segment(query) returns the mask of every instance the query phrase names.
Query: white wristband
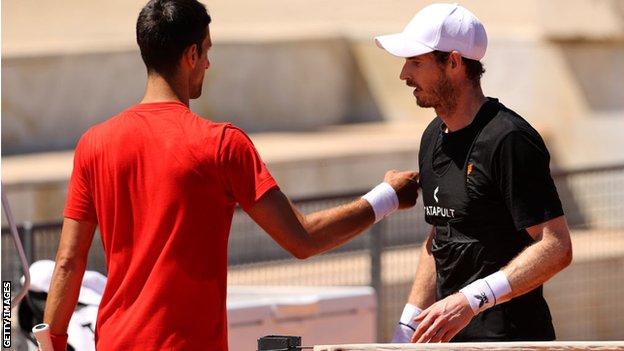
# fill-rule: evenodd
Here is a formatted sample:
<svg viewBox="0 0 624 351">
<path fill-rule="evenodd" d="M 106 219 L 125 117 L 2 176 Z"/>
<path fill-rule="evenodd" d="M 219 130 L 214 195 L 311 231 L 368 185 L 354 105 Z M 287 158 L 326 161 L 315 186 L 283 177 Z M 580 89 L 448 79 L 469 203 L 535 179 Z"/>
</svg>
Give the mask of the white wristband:
<svg viewBox="0 0 624 351">
<path fill-rule="evenodd" d="M 407 343 L 411 342 L 411 338 L 417 327 L 419 323 L 414 321 L 414 320 L 423 310 L 413 305 L 408 303 L 405 306 L 391 341 L 393 343 Z"/>
<path fill-rule="evenodd" d="M 460 290 L 460 292 L 466 296 L 475 315 L 495 305 L 499 302 L 507 297 L 507 295 L 511 293 L 511 287 L 506 276 L 501 270 L 482 279 L 478 279 Z"/>
<path fill-rule="evenodd" d="M 398 197 L 394 189 L 387 182 L 382 182 L 362 197 L 364 199 L 372 206 L 375 216 L 375 223 L 379 222 L 382 219 L 393 212 L 398 209 L 399 203 Z"/>
</svg>

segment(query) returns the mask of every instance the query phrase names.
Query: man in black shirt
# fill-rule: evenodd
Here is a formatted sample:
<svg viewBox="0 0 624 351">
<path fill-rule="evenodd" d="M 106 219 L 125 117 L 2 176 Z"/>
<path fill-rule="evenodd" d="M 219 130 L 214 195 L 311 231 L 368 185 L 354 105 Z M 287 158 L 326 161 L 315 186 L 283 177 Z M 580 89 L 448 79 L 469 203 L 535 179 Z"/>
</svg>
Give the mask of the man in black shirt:
<svg viewBox="0 0 624 351">
<path fill-rule="evenodd" d="M 413 89 L 419 107 L 434 108 L 437 115 L 424 132 L 419 153 L 420 176 L 426 221 L 432 225 L 431 233 L 423 246 L 412 290 L 392 342 L 502 341 L 509 340 L 553 340 L 555 336 L 550 314 L 542 293 L 542 284 L 571 263 L 572 253 L 569 232 L 558 195 L 549 170 L 549 154 L 541 137 L 525 120 L 495 99 L 484 97 L 479 81 L 484 71 L 480 59 L 486 54 L 487 38 L 484 27 L 475 16 L 464 8 L 455 4 L 433 4 L 422 9 L 401 33 L 376 37 L 377 45 L 394 55 L 406 58 L 400 77 Z"/>
</svg>

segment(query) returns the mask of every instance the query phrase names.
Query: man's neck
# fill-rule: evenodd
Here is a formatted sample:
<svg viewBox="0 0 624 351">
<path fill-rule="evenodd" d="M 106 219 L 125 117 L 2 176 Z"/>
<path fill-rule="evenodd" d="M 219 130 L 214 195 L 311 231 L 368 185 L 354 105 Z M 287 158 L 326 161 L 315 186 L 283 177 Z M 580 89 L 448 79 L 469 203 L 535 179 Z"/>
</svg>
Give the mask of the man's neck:
<svg viewBox="0 0 624 351">
<path fill-rule="evenodd" d="M 188 89 L 182 89 L 183 85 L 177 83 L 173 80 L 168 80 L 159 74 L 148 74 L 148 78 L 145 93 L 141 103 L 165 102 L 172 101 L 178 101 L 183 103 L 188 106 L 189 104 L 189 94 Z"/>
<path fill-rule="evenodd" d="M 452 111 L 448 111 L 443 108 L 436 108 L 436 113 L 443 121 L 447 127 L 449 132 L 453 132 L 461 129 L 471 124 L 479 110 L 487 100 L 482 91 L 480 86 L 471 86 L 456 90 L 458 94 L 456 101 L 455 107 Z"/>
</svg>

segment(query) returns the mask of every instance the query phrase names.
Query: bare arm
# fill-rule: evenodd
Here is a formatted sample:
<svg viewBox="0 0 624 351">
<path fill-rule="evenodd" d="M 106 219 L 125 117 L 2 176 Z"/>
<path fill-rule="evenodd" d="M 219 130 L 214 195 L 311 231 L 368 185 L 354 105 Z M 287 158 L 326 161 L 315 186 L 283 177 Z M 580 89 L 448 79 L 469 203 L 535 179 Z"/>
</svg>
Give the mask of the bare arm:
<svg viewBox="0 0 624 351">
<path fill-rule="evenodd" d="M 512 289 L 512 293 L 508 296 L 507 300 L 524 294 L 540 286 L 557 273 L 562 270 L 570 264 L 572 260 L 572 247 L 570 235 L 565 216 L 559 217 L 538 225 L 527 228 L 527 232 L 533 237 L 536 242 L 527 248 L 502 269 L 508 279 Z"/>
<path fill-rule="evenodd" d="M 502 269 L 506 276 L 512 289 L 511 293 L 501 298 L 500 303 L 528 292 L 541 285 L 557 273 L 569 265 L 572 259 L 572 249 L 569 231 L 564 215 L 538 225 L 528 228 L 527 231 L 536 241 L 517 256 Z M 412 342 L 444 342 L 448 341 L 466 326 L 474 316 L 473 312 L 467 299 L 462 293 L 456 293 L 434 304 L 416 318 L 421 322 L 413 336 Z"/>
<path fill-rule="evenodd" d="M 410 294 L 407 302 L 422 309 L 427 308 L 435 302 L 436 294 L 436 272 L 435 261 L 431 251 L 432 240 L 435 233 L 435 228 L 432 227 L 430 233 L 422 247 L 419 259 L 415 277 Z"/>
<path fill-rule="evenodd" d="M 271 190 L 246 212 L 278 243 L 297 258 L 306 258 L 323 252 L 340 245 L 346 242 L 372 225 L 375 217 L 373 210 L 369 203 L 363 199 L 359 199 L 344 205 L 306 215 L 302 214 L 288 199 L 280 190 Z M 412 207 L 416 202 L 418 186 L 416 182 L 417 172 L 403 172 L 389 171 L 385 179 L 395 190 L 399 199 L 399 208 Z"/>
<path fill-rule="evenodd" d="M 317 212 L 306 216 L 300 213 L 297 209 L 280 190 L 272 190 L 247 212 L 278 244 L 298 258 L 304 259 L 335 247 L 349 240 L 373 224 L 374 220 L 373 210 L 365 200 L 359 199 L 351 203 L 334 208 Z"/>
<path fill-rule="evenodd" d="M 65 217 L 61 234 L 60 242 L 56 257 L 56 265 L 53 274 L 45 307 L 44 322 L 49 324 L 51 333 L 57 335 L 66 335 L 69 321 L 76 306 L 83 276 L 86 268 L 88 251 L 92 241 L 96 224 L 87 222 L 79 222 Z"/>
</svg>

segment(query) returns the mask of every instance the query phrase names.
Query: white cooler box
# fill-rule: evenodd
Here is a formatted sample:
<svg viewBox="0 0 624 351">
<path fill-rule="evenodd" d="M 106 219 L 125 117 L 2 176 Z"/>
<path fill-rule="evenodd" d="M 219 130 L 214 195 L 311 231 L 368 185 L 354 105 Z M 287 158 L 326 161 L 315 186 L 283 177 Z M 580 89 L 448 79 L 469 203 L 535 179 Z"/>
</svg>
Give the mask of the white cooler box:
<svg viewBox="0 0 624 351">
<path fill-rule="evenodd" d="M 302 336 L 302 346 L 321 344 L 369 343 L 374 342 L 376 313 L 375 292 L 371 287 L 313 287 L 257 286 L 229 286 L 227 302 L 229 331 L 229 351 L 251 351 L 257 349 L 257 338 L 267 335 L 285 335 Z"/>
</svg>

